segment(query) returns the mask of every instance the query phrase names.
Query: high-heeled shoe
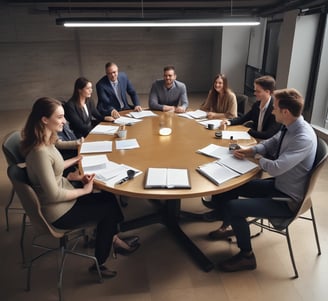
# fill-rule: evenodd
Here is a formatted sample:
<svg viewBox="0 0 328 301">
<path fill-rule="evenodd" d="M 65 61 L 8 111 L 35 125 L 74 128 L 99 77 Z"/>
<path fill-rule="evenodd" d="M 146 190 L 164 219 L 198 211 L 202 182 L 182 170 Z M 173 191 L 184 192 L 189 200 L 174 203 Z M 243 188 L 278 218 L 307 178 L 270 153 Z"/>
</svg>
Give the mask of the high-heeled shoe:
<svg viewBox="0 0 328 301">
<path fill-rule="evenodd" d="M 130 247 L 135 245 L 135 244 L 139 243 L 139 238 L 140 240 L 139 236 L 128 236 L 130 237 L 119 238 L 122 240 L 128 245 L 130 246 Z"/>
<path fill-rule="evenodd" d="M 125 241 L 120 239 L 122 241 L 120 242 L 119 242 L 116 240 L 113 241 L 113 257 L 116 258 L 117 258 L 117 254 L 120 254 L 124 256 L 127 256 L 131 254 L 137 250 L 140 246 L 140 243 L 136 242 L 132 245 L 127 244 Z"/>
</svg>

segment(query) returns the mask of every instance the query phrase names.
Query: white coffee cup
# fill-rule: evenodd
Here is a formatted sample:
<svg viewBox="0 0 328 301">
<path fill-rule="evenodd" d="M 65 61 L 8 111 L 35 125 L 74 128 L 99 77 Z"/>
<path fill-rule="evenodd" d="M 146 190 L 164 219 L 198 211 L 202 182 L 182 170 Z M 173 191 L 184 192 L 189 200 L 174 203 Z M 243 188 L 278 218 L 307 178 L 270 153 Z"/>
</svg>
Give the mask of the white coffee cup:
<svg viewBox="0 0 328 301">
<path fill-rule="evenodd" d="M 119 130 L 117 133 L 118 137 L 122 139 L 126 139 L 127 134 L 127 130 Z"/>
</svg>

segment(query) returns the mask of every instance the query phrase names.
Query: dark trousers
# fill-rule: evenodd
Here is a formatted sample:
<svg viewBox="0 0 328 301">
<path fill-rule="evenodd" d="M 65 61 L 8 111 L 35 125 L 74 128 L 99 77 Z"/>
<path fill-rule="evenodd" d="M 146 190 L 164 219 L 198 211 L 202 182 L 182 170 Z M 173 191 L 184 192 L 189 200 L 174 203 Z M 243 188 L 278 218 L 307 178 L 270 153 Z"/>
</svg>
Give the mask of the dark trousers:
<svg viewBox="0 0 328 301">
<path fill-rule="evenodd" d="M 287 202 L 274 200 L 273 197 L 289 197 L 275 188 L 274 183 L 274 178 L 270 178 L 268 179 L 255 179 L 233 190 L 217 195 L 212 198 L 217 204 L 217 209 L 222 218 L 225 225 L 231 224 L 237 239 L 237 246 L 243 251 L 248 252 L 252 250 L 250 238 L 250 232 L 249 225 L 246 219 L 247 217 L 280 218 L 291 218 L 294 214 L 290 209 Z M 240 199 L 237 197 L 244 197 Z"/>
<path fill-rule="evenodd" d="M 96 233 L 95 256 L 97 259 L 99 264 L 103 264 L 107 259 L 110 253 L 113 237 L 118 231 L 118 225 L 123 219 L 122 213 L 115 196 L 111 193 L 103 191 L 99 193 L 93 193 L 79 197 L 73 207 L 61 217 L 51 224 L 57 228 L 62 229 L 73 229 L 88 223 L 93 222 L 97 223 Z"/>
</svg>

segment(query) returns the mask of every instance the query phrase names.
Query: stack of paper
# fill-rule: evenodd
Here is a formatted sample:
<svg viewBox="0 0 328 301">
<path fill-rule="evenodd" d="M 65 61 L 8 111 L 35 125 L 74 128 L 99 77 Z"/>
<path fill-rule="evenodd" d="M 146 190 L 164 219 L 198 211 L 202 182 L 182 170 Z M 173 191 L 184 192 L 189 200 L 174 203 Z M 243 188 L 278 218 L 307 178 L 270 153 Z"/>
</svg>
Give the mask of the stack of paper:
<svg viewBox="0 0 328 301">
<path fill-rule="evenodd" d="M 132 124 L 142 121 L 143 120 L 129 117 L 124 117 L 122 116 L 114 120 L 114 123 L 117 124 L 121 124 L 125 125 Z"/>
<path fill-rule="evenodd" d="M 208 120 L 198 121 L 198 122 L 206 127 L 209 125 L 207 124 L 213 124 L 213 128 L 214 130 L 219 128 L 222 122 L 222 120 L 216 119 L 210 119 L 212 120 Z"/>
<path fill-rule="evenodd" d="M 131 149 L 138 148 L 140 147 L 136 139 L 125 139 L 123 140 L 117 140 L 115 141 L 116 145 L 116 149 L 118 150 L 127 149 Z"/>
<path fill-rule="evenodd" d="M 119 164 L 108 160 L 106 155 L 93 155 L 91 156 L 84 156 L 82 160 L 82 166 L 84 173 L 95 173 L 97 180 L 104 182 L 107 186 L 112 187 L 117 184 L 121 182 L 121 180 L 127 177 L 127 171 L 131 169 L 135 171 L 135 176 L 141 175 L 141 171 L 131 167 L 124 164 Z"/>
<path fill-rule="evenodd" d="M 205 155 L 219 159 L 230 155 L 229 150 L 227 147 L 224 147 L 213 144 L 209 144 L 209 145 L 201 149 L 197 150 L 197 152 Z"/>
<path fill-rule="evenodd" d="M 107 152 L 111 152 L 112 150 L 112 141 L 96 141 L 94 142 L 83 142 L 81 148 L 80 153 L 90 153 Z"/>
<path fill-rule="evenodd" d="M 186 112 L 188 115 L 195 119 L 206 118 L 207 116 L 207 112 L 206 112 L 202 110 L 198 109 L 199 110 L 191 111 Z"/>
<path fill-rule="evenodd" d="M 156 114 L 149 110 L 144 110 L 146 111 L 134 112 L 130 112 L 129 115 L 134 118 L 142 118 L 146 117 L 157 116 Z"/>
<path fill-rule="evenodd" d="M 93 128 L 90 132 L 90 134 L 105 134 L 114 135 L 117 131 L 119 127 L 120 126 L 104 125 L 98 124 L 97 126 Z"/>
<path fill-rule="evenodd" d="M 222 131 L 222 139 L 231 139 L 229 138 L 233 137 L 233 140 L 246 139 L 251 139 L 251 137 L 247 132 L 243 131 Z"/>
<path fill-rule="evenodd" d="M 237 177 L 250 171 L 259 166 L 258 165 L 246 159 L 242 160 L 237 158 L 232 155 L 226 156 L 220 160 L 219 160 L 202 165 L 197 168 L 197 172 L 198 171 L 217 185 L 218 185 L 235 177 Z"/>
</svg>

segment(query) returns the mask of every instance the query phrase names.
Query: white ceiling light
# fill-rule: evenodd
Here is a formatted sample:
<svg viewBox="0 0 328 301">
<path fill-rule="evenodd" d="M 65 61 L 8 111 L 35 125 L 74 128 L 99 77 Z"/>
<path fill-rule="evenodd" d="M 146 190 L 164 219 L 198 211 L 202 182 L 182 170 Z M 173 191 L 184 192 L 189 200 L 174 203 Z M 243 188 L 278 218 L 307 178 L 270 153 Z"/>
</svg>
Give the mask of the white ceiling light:
<svg viewBox="0 0 328 301">
<path fill-rule="evenodd" d="M 125 28 L 142 27 L 209 27 L 232 26 L 255 26 L 260 24 L 259 19 L 231 18 L 221 19 L 213 20 L 215 19 L 191 20 L 147 20 L 143 19 L 139 20 L 124 20 L 120 21 L 100 18 L 60 18 L 56 20 L 56 25 L 62 25 L 66 27 L 117 27 Z"/>
</svg>

